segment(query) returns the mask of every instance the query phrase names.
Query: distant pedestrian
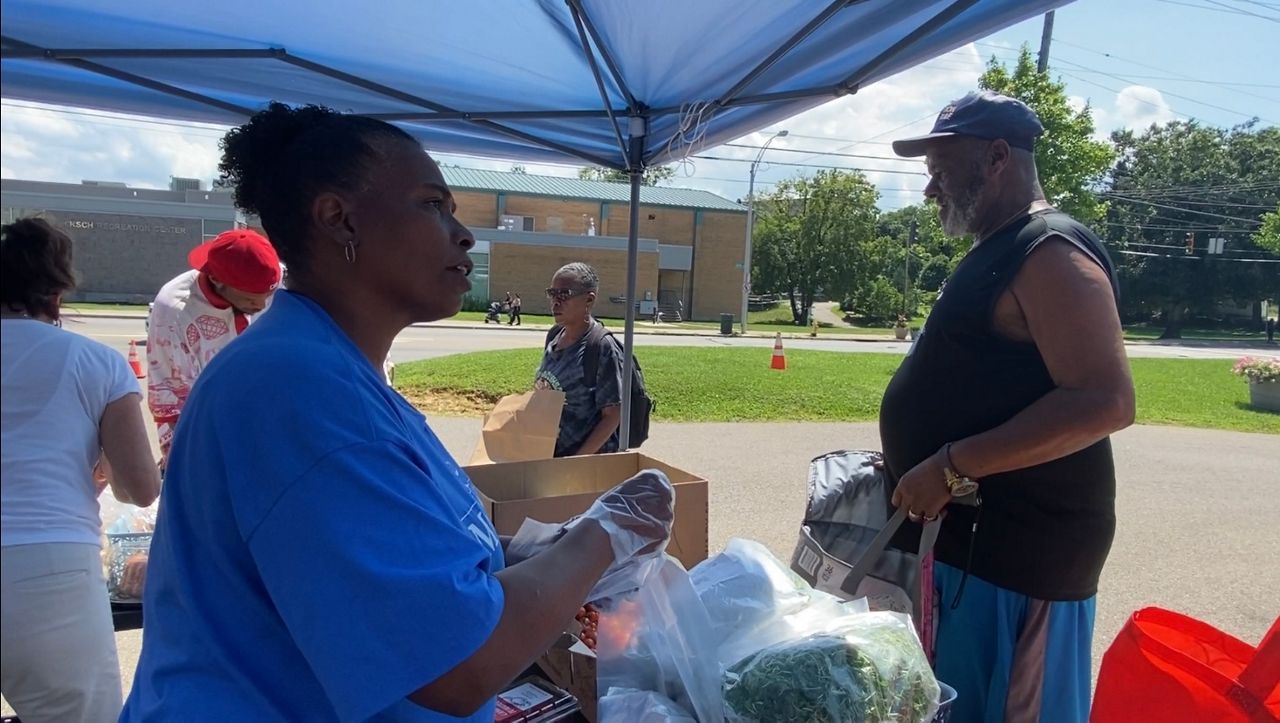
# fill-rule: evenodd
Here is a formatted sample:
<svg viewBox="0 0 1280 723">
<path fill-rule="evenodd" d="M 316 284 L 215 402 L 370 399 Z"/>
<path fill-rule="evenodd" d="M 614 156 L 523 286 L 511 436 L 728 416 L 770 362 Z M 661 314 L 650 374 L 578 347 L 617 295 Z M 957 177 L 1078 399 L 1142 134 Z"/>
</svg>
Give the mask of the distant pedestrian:
<svg viewBox="0 0 1280 723">
<path fill-rule="evenodd" d="M 1266 322 L 1266 339 L 1268 344 L 1274 344 L 1275 331 L 1277 323 L 1275 319 L 1268 318 Z"/>
<path fill-rule="evenodd" d="M 509 325 L 521 325 L 521 308 L 522 302 L 518 293 L 510 295 Z"/>
<path fill-rule="evenodd" d="M 623 365 L 622 350 L 591 312 L 599 291 L 598 273 L 586 263 L 569 263 L 556 272 L 546 292 L 556 324 L 548 334 L 543 358 L 535 377 L 535 388 L 560 390 L 565 393 L 565 405 L 561 416 L 554 456 L 559 457 L 615 452 L 619 446 L 619 424 L 621 417 L 621 376 Z M 587 355 L 593 356 L 594 379 L 587 373 Z"/>
</svg>

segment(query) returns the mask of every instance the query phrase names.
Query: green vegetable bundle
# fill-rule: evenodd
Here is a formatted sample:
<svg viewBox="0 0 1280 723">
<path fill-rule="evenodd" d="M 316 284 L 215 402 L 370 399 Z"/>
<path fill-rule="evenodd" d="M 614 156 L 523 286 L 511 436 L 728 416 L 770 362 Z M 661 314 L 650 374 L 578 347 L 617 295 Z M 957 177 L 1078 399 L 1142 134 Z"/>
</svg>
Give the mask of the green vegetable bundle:
<svg viewBox="0 0 1280 723">
<path fill-rule="evenodd" d="M 936 711 L 939 689 L 923 651 L 908 623 L 889 613 L 869 613 L 846 619 L 839 628 L 767 647 L 734 664 L 726 674 L 725 699 L 731 712 L 731 720 L 764 723 L 927 723 Z"/>
</svg>

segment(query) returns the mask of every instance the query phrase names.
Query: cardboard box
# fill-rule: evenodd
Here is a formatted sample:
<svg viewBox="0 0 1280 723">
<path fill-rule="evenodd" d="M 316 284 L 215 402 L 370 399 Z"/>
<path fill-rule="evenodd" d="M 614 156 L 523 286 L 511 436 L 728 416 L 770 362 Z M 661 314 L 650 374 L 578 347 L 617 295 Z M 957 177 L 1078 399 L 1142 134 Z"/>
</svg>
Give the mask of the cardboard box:
<svg viewBox="0 0 1280 723">
<path fill-rule="evenodd" d="M 566 632 L 547 652 L 537 659 L 536 664 L 554 684 L 568 691 L 577 699 L 581 714 L 589 721 L 593 723 L 598 720 L 597 689 L 597 659 L 594 653 L 572 634 Z"/>
<path fill-rule="evenodd" d="M 676 498 L 673 532 L 667 551 L 688 569 L 707 558 L 708 552 L 708 489 L 706 480 L 640 453 L 625 452 L 612 454 L 468 466 L 464 468 L 478 492 L 489 516 L 500 535 L 514 535 L 526 518 L 547 522 L 563 522 L 586 511 L 599 495 L 644 469 L 657 469 L 665 473 L 674 485 Z"/>
</svg>

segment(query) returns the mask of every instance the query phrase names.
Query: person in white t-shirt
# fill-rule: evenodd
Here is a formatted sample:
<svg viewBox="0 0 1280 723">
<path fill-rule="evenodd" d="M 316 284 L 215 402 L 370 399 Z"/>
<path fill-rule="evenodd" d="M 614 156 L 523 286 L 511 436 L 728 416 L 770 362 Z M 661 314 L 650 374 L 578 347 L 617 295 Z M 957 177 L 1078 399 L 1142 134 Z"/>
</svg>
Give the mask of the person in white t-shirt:
<svg viewBox="0 0 1280 723">
<path fill-rule="evenodd" d="M 171 280 L 158 292 L 149 316 L 147 351 L 149 372 L 148 403 L 158 430 L 162 459 L 167 459 L 176 424 L 196 379 L 212 358 L 247 328 L 254 315 L 266 310 L 282 279 L 282 268 L 277 253 L 265 237 L 250 229 L 233 229 L 192 250 L 187 258 L 192 269 Z"/>
<path fill-rule="evenodd" d="M 0 434 L 0 556 L 0 690 L 25 723 L 116 721 L 122 705 L 121 684 L 108 594 L 100 554 L 100 525 L 94 469 L 101 458 L 110 460 L 109 482 L 116 498 L 145 507 L 158 496 L 160 480 L 146 432 L 139 386 L 122 355 L 103 344 L 58 328 L 60 297 L 73 287 L 70 238 L 41 219 L 21 219 L 2 228 L 0 247 Z"/>
</svg>

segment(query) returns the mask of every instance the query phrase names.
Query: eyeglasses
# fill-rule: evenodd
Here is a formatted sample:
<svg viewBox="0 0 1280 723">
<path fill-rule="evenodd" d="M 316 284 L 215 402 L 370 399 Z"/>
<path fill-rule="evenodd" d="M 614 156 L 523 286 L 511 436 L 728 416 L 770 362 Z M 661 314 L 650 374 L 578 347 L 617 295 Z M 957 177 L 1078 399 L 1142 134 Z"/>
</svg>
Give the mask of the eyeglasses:
<svg viewBox="0 0 1280 723">
<path fill-rule="evenodd" d="M 584 289 L 562 288 L 551 287 L 545 290 L 546 296 L 550 299 L 564 301 L 570 298 L 592 292 L 592 289 Z"/>
</svg>

